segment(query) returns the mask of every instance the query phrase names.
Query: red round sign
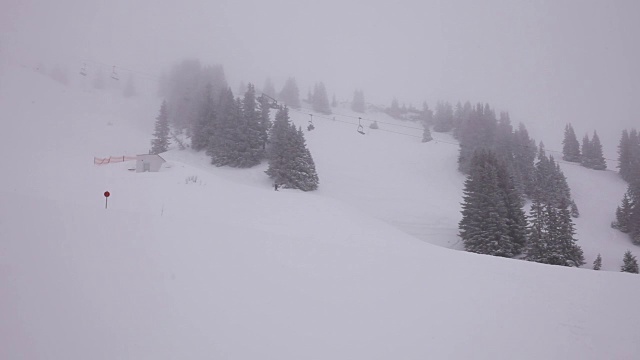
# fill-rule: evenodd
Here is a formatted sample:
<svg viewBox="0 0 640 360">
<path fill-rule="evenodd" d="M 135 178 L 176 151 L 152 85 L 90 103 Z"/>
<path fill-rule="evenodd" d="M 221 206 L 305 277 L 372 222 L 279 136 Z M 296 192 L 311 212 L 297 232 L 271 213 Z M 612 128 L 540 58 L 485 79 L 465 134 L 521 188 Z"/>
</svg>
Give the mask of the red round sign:
<svg viewBox="0 0 640 360">
<path fill-rule="evenodd" d="M 104 196 L 108 198 L 110 196 L 110 192 L 109 191 L 105 191 L 104 194 Z"/>
</svg>

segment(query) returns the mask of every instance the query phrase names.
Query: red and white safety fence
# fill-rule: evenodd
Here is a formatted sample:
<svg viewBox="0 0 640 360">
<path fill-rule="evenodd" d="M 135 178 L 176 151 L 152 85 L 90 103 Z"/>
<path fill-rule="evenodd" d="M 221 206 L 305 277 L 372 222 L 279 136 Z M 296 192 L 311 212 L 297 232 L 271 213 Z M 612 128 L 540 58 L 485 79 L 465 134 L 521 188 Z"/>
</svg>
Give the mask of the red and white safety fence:
<svg viewBox="0 0 640 360">
<path fill-rule="evenodd" d="M 138 158 L 135 156 L 109 156 L 111 157 L 104 158 L 100 158 L 94 157 L 94 165 L 104 165 L 114 163 L 120 163 L 122 162 L 135 160 Z"/>
</svg>

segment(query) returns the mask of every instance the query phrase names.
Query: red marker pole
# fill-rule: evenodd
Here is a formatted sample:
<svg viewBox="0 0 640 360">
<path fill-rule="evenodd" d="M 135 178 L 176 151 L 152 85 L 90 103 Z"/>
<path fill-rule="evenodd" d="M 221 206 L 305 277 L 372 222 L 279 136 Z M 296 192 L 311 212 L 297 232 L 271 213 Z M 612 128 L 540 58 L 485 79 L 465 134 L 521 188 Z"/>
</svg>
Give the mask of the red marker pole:
<svg viewBox="0 0 640 360">
<path fill-rule="evenodd" d="M 105 199 L 105 209 L 107 209 L 108 201 L 108 197 L 110 196 L 110 192 L 109 191 L 105 191 L 104 193 Z"/>
</svg>

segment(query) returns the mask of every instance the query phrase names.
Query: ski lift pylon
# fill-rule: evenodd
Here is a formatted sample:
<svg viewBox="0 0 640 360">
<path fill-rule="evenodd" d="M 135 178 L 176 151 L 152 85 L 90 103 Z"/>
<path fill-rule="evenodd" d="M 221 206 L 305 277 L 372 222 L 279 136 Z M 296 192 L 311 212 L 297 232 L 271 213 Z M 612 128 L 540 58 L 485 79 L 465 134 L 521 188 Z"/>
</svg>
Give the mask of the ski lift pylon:
<svg viewBox="0 0 640 360">
<path fill-rule="evenodd" d="M 359 117 L 358 120 L 359 121 L 358 125 L 357 132 L 363 135 L 365 135 L 364 129 L 361 123 L 361 117 Z"/>
</svg>

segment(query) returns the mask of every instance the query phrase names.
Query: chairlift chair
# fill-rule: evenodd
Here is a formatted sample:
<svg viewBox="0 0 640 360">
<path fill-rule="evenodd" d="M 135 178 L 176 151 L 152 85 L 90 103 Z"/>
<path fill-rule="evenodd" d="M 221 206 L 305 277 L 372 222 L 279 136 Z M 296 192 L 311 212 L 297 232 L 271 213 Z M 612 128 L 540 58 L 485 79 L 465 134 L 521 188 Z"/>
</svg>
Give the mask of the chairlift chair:
<svg viewBox="0 0 640 360">
<path fill-rule="evenodd" d="M 357 132 L 363 135 L 365 135 L 364 129 L 361 123 L 361 117 L 358 118 L 359 122 L 357 130 Z"/>
<path fill-rule="evenodd" d="M 83 76 L 87 76 L 87 74 L 86 63 L 84 63 L 80 71 L 80 74 Z"/>
<path fill-rule="evenodd" d="M 111 78 L 115 80 L 119 80 L 118 74 L 117 73 L 115 69 L 115 66 L 113 66 L 111 77 Z"/>
<path fill-rule="evenodd" d="M 313 118 L 313 114 L 309 114 L 310 116 L 309 124 L 308 125 L 307 130 L 310 131 L 314 130 L 315 128 L 315 127 L 312 120 Z"/>
</svg>

